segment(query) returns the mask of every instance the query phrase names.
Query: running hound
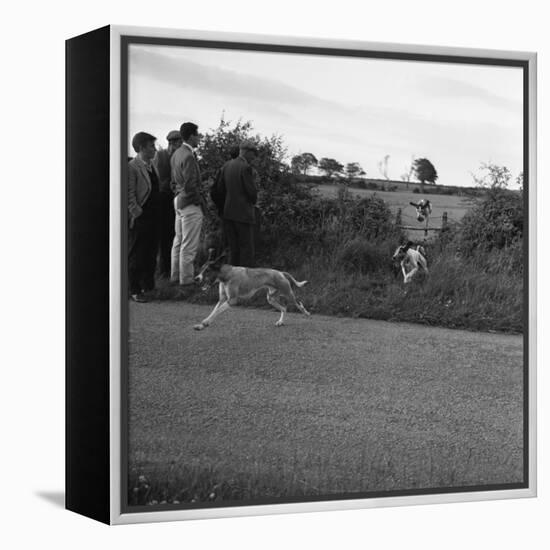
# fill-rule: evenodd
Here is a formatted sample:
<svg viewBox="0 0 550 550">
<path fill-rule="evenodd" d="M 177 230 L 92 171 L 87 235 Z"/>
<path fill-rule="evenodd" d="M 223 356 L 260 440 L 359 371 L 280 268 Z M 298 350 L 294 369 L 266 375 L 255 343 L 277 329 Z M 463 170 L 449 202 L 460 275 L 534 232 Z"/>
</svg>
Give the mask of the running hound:
<svg viewBox="0 0 550 550">
<path fill-rule="evenodd" d="M 397 248 L 392 258 L 400 262 L 405 284 L 409 282 L 416 273 L 420 266 L 428 274 L 427 262 L 425 256 L 425 249 L 420 245 L 413 249 L 413 243 L 409 241 L 404 245 L 402 245 Z M 412 268 L 407 272 L 408 267 Z"/>
<path fill-rule="evenodd" d="M 237 303 L 239 299 L 251 298 L 257 292 L 262 289 L 267 289 L 267 302 L 282 313 L 275 326 L 282 326 L 287 308 L 278 301 L 278 296 L 283 296 L 289 303 L 293 303 L 304 315 L 310 315 L 301 302 L 297 301 L 290 283 L 296 287 L 303 287 L 308 281 L 298 282 L 288 273 L 266 268 L 248 268 L 229 265 L 223 262 L 224 254 L 212 260 L 214 250 L 210 249 L 208 258 L 195 278 L 196 283 L 200 284 L 219 281 L 219 300 L 210 315 L 192 328 L 196 330 L 202 330 L 211 324 L 214 318 Z"/>
<path fill-rule="evenodd" d="M 432 209 L 431 202 L 427 199 L 421 199 L 418 203 L 410 202 L 410 204 L 416 208 L 417 220 L 419 222 L 425 221 L 425 227 L 428 228 L 429 219 L 430 213 L 431 215 Z"/>
</svg>

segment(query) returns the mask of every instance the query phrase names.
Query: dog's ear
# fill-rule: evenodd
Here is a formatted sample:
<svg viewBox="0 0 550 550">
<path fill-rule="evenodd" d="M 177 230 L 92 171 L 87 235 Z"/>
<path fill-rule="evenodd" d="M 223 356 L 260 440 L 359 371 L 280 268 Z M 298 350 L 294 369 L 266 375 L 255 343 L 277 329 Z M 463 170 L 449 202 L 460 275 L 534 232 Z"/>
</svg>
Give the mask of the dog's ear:
<svg viewBox="0 0 550 550">
<path fill-rule="evenodd" d="M 227 257 L 227 253 L 226 251 L 222 251 L 213 261 L 214 264 L 219 265 L 225 263 Z"/>
</svg>

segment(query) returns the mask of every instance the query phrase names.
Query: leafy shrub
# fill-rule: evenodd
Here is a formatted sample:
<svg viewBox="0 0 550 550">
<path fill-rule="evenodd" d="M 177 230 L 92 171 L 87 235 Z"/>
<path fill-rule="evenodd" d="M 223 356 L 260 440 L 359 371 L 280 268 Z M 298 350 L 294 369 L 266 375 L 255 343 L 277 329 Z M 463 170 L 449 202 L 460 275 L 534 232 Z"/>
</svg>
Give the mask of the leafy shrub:
<svg viewBox="0 0 550 550">
<path fill-rule="evenodd" d="M 233 124 L 222 118 L 217 128 L 211 130 L 205 133 L 202 139 L 198 151 L 203 179 L 212 180 L 217 172 L 230 157 L 230 150 L 244 140 L 253 142 L 258 147 L 258 156 L 254 163 L 259 179 L 258 183 L 260 188 L 267 188 L 281 171 L 289 168 L 283 163 L 286 153 L 286 149 L 280 136 L 274 135 L 270 137 L 265 137 L 253 133 L 252 123 L 239 121 Z"/>
<path fill-rule="evenodd" d="M 387 268 L 390 263 L 388 259 L 389 257 L 384 246 L 379 243 L 372 242 L 363 237 L 357 237 L 344 244 L 337 254 L 337 263 L 344 268 L 364 273 L 375 272 Z"/>
<path fill-rule="evenodd" d="M 502 249 L 508 247 L 521 240 L 523 235 L 523 200 L 522 193 L 495 188 L 488 191 L 484 200 L 467 212 L 460 224 L 460 228 L 457 237 L 457 244 L 463 254 L 471 255 L 477 252 L 485 252 L 495 249 Z"/>
</svg>

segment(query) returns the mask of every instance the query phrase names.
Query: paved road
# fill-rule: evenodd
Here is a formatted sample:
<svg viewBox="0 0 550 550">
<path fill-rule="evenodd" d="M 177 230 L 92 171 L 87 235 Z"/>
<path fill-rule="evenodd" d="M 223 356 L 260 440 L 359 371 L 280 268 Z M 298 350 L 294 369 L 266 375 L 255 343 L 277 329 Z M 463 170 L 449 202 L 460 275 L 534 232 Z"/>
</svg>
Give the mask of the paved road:
<svg viewBox="0 0 550 550">
<path fill-rule="evenodd" d="M 130 303 L 130 462 L 134 472 L 176 463 L 206 462 L 229 472 L 248 471 L 252 468 L 286 470 L 318 471 L 316 476 L 334 480 L 324 490 L 349 487 L 341 476 L 362 477 L 368 490 L 521 481 L 522 472 L 522 336 L 472 332 L 410 324 L 315 315 L 309 318 L 297 313 L 288 314 L 285 327 L 275 327 L 277 311 L 237 307 L 220 315 L 212 326 L 199 333 L 191 328 L 211 311 L 211 307 L 178 302 L 155 302 L 146 304 Z"/>
</svg>

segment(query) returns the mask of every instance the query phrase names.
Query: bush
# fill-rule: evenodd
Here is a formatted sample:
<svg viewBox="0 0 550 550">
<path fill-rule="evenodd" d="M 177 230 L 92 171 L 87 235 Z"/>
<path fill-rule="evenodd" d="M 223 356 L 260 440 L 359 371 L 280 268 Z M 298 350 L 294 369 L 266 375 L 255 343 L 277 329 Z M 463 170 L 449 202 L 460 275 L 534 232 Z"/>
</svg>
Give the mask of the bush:
<svg viewBox="0 0 550 550">
<path fill-rule="evenodd" d="M 397 241 L 402 234 L 395 226 L 392 214 L 387 204 L 380 198 L 374 195 L 355 200 L 345 185 L 339 186 L 336 198 L 322 197 L 314 190 L 296 182 L 292 174 L 281 174 L 277 186 L 273 187 L 269 193 L 265 190 L 260 193 L 259 205 L 262 212 L 262 234 L 260 252 L 261 259 L 267 264 L 288 268 L 301 265 L 304 255 L 318 255 L 332 262 L 344 244 L 357 237 L 375 242 L 379 240 L 392 239 Z"/>
<path fill-rule="evenodd" d="M 522 240 L 523 232 L 523 200 L 522 193 L 500 189 L 490 189 L 487 193 L 486 198 L 480 203 L 467 212 L 461 222 L 457 238 L 457 244 L 462 254 L 473 255 L 477 252 L 485 253 L 494 249 L 502 249 L 513 245 L 517 247 L 516 243 Z"/>
<path fill-rule="evenodd" d="M 415 187 L 412 192 L 416 194 L 420 193 L 420 189 L 417 187 Z"/>
<path fill-rule="evenodd" d="M 345 269 L 356 271 L 363 273 L 371 273 L 386 269 L 390 266 L 389 256 L 386 251 L 388 247 L 381 243 L 377 243 L 370 241 L 363 237 L 357 237 L 344 244 L 337 255 L 337 263 Z"/>
</svg>

